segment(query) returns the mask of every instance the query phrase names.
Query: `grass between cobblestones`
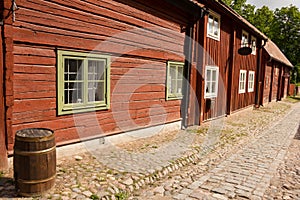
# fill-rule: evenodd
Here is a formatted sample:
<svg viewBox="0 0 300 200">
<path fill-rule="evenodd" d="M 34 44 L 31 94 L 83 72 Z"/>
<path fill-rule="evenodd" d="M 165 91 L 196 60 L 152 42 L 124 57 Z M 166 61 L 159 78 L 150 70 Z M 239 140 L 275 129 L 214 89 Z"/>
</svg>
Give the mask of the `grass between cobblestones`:
<svg viewBox="0 0 300 200">
<path fill-rule="evenodd" d="M 199 127 L 187 130 L 191 135 L 196 136 L 192 145 L 191 150 L 186 156 L 180 159 L 171 161 L 169 166 L 161 170 L 146 174 L 140 173 L 123 172 L 108 168 L 99 162 L 96 158 L 89 154 L 78 155 L 83 159 L 77 160 L 72 157 L 65 158 L 59 161 L 57 165 L 57 173 L 56 186 L 49 193 L 42 197 L 45 199 L 82 199 L 86 198 L 95 199 L 120 199 L 118 200 L 128 199 L 134 192 L 151 185 L 155 187 L 155 182 L 167 178 L 172 178 L 175 172 L 180 168 L 185 168 L 192 164 L 203 164 L 204 171 L 215 165 L 231 151 L 236 147 L 250 140 L 277 120 L 284 116 L 291 106 L 289 103 L 278 102 L 276 103 L 271 103 L 266 106 L 259 109 L 248 109 L 233 114 L 225 118 L 223 126 L 220 132 L 216 132 L 218 138 L 205 154 L 201 154 L 201 158 L 194 156 L 196 149 L 196 154 L 203 150 L 203 143 L 210 128 L 211 122 L 204 123 Z M 129 143 L 120 144 L 119 147 L 131 152 L 146 152 L 152 149 L 158 149 L 163 145 L 173 140 L 179 132 L 173 131 L 168 133 L 164 132 L 146 139 L 142 139 Z M 11 182 L 0 183 L 0 197 L 15 197 L 16 195 Z M 0 173 L 0 177 L 12 178 L 12 170 L 3 174 Z"/>
<path fill-rule="evenodd" d="M 296 97 L 292 96 L 290 96 L 285 99 L 284 100 L 284 101 L 292 103 L 295 103 L 300 102 L 300 96 L 294 96 Z"/>
</svg>

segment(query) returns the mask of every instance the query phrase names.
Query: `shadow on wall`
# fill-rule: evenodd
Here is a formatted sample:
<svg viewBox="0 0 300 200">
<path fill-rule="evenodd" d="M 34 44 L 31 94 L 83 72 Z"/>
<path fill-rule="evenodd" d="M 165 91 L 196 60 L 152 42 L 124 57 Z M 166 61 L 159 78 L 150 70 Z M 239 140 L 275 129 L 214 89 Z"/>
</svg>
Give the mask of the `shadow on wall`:
<svg viewBox="0 0 300 200">
<path fill-rule="evenodd" d="M 295 139 L 300 140 L 300 123 L 298 129 L 298 130 L 294 138 Z"/>
</svg>

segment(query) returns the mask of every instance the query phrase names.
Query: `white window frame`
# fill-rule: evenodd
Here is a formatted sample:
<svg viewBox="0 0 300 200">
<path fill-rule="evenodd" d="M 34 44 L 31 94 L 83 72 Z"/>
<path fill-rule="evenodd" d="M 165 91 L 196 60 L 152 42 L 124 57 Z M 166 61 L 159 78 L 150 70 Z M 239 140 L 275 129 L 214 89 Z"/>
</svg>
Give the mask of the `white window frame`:
<svg viewBox="0 0 300 200">
<path fill-rule="evenodd" d="M 183 77 L 184 63 L 182 62 L 167 61 L 167 75 L 166 94 L 166 100 L 175 100 L 182 99 L 183 95 L 182 86 L 183 80 L 184 82 Z M 171 74 L 171 70 L 172 66 L 174 69 L 174 67 L 176 68 L 175 75 L 177 77 L 172 77 Z M 175 83 L 175 87 L 177 92 L 173 92 L 171 91 L 172 83 L 172 79 Z M 181 68 L 182 68 L 182 74 L 178 74 L 178 69 Z M 178 82 L 181 82 L 181 85 L 178 85 Z"/>
<path fill-rule="evenodd" d="M 205 93 L 204 98 L 216 98 L 218 96 L 219 72 L 219 67 L 217 66 L 206 66 L 205 73 Z M 213 70 L 214 71 L 216 72 L 216 80 L 212 80 L 213 76 L 212 75 Z M 207 87 L 209 87 L 209 91 L 213 91 L 213 82 L 215 85 L 214 92 L 207 92 Z M 208 73 L 206 72 L 210 71 L 211 73 L 210 77 L 207 76 Z"/>
<path fill-rule="evenodd" d="M 247 77 L 246 79 L 247 71 L 245 70 L 240 70 L 239 81 L 239 94 L 245 93 L 246 91 L 246 81 Z M 243 85 L 243 89 L 242 87 Z"/>
<path fill-rule="evenodd" d="M 249 71 L 248 78 L 248 92 L 254 92 L 255 77 L 255 72 L 253 71 Z"/>
<path fill-rule="evenodd" d="M 220 35 L 221 29 L 220 31 L 221 23 L 221 19 L 220 15 L 212 11 L 211 10 L 208 16 L 207 25 L 207 37 L 214 39 L 218 41 L 220 41 Z M 209 20 L 211 16 L 213 19 L 212 29 L 212 33 L 210 33 L 210 25 Z M 218 28 L 219 29 L 215 30 L 215 22 L 217 18 L 218 22 Z M 218 35 L 214 34 L 217 30 L 217 34 Z"/>
<path fill-rule="evenodd" d="M 251 41 L 252 55 L 256 55 L 256 49 L 257 41 L 256 37 L 252 36 L 251 37 Z"/>
<path fill-rule="evenodd" d="M 241 45 L 241 47 L 248 47 L 249 45 L 249 33 L 243 30 L 242 30 Z M 244 39 L 244 34 L 246 37 L 246 39 Z"/>
</svg>

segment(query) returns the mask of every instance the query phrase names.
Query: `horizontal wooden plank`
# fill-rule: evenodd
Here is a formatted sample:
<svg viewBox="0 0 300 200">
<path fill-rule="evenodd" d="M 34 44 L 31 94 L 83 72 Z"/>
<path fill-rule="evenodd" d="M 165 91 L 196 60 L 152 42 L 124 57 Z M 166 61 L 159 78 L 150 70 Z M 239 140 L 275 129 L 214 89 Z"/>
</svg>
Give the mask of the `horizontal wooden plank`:
<svg viewBox="0 0 300 200">
<path fill-rule="evenodd" d="M 127 32 L 126 33 L 127 38 L 136 37 L 146 37 L 150 40 L 154 39 L 158 39 L 162 42 L 174 43 L 179 44 L 183 44 L 184 33 L 177 32 L 169 30 L 165 30 L 157 28 L 156 32 L 151 31 L 144 29 L 134 29 L 123 24 L 121 27 L 117 20 L 105 23 L 101 20 L 94 21 L 96 23 L 86 22 L 79 22 L 78 16 L 75 18 L 60 17 L 60 16 L 48 14 L 48 13 L 25 8 L 21 8 L 17 13 L 18 22 L 15 23 L 15 26 L 19 26 L 25 23 L 27 23 L 44 26 L 51 28 L 56 28 L 58 29 L 79 32 L 89 34 L 98 34 L 102 33 L 103 35 L 108 36 L 123 37 L 121 36 L 125 34 L 119 31 Z M 170 34 L 167 36 L 164 34 L 165 32 Z M 127 39 L 124 36 L 123 39 Z M 91 30 L 91 26 L 93 27 Z"/>
<path fill-rule="evenodd" d="M 22 46 L 15 44 L 14 47 L 14 55 L 31 55 L 35 56 L 50 57 L 54 58 L 56 57 L 56 53 L 55 53 L 54 49 L 48 49 L 39 47 L 29 46 Z"/>
<path fill-rule="evenodd" d="M 16 112 L 34 111 L 55 109 L 56 107 L 56 98 L 46 98 L 44 99 L 40 99 L 22 100 L 15 100 L 14 102 L 13 111 Z"/>
<path fill-rule="evenodd" d="M 55 66 L 37 65 L 18 64 L 15 64 L 14 67 L 14 71 L 15 73 L 38 74 L 53 74 L 51 75 L 56 76 L 56 68 Z"/>
<path fill-rule="evenodd" d="M 53 82 L 56 82 L 56 75 L 54 74 L 35 74 L 19 73 L 15 73 L 14 77 L 16 84 L 18 81 L 19 80 L 34 81 L 46 81 L 51 82 L 53 83 L 48 83 L 51 84 L 56 84 L 54 83 Z M 40 84 L 38 83 L 31 83 L 34 84 Z"/>
<path fill-rule="evenodd" d="M 14 96 L 14 97 L 16 100 L 27 99 L 34 99 L 47 98 L 51 98 L 56 96 L 56 90 L 54 89 L 54 90 L 50 91 L 52 90 L 41 91 L 27 92 L 16 92 Z"/>
<path fill-rule="evenodd" d="M 81 31 L 76 29 L 74 30 L 70 30 L 62 29 L 55 27 L 50 27 L 43 24 L 39 25 L 33 24 L 26 22 L 16 22 L 14 26 L 28 29 L 34 31 L 36 37 L 43 33 L 54 34 L 59 36 L 72 37 L 89 40 L 96 40 L 98 41 L 97 45 L 100 45 L 100 42 L 109 43 L 115 43 L 115 45 L 126 45 L 130 47 L 131 51 L 142 49 L 150 49 L 168 52 L 173 52 L 180 55 L 183 55 L 183 43 L 174 43 L 174 41 L 165 41 L 162 35 L 158 33 L 148 32 L 143 34 L 138 30 L 136 34 L 134 31 L 124 32 L 118 32 L 118 34 L 110 33 L 112 31 L 105 30 L 105 28 L 101 27 L 97 29 L 96 27 L 92 29 L 94 31 L 90 33 L 80 32 Z M 89 31 L 92 28 L 87 27 Z M 39 39 L 43 41 L 44 37 Z M 98 48 L 102 46 L 102 44 Z"/>
<path fill-rule="evenodd" d="M 125 47 L 123 41 L 115 42 L 117 41 L 102 42 L 104 41 L 93 39 L 84 39 L 72 36 L 58 35 L 54 33 L 49 33 L 34 31 L 28 29 L 15 27 L 15 33 L 14 37 L 16 41 L 36 44 L 47 45 L 54 47 L 67 48 L 67 50 L 75 49 L 80 50 L 95 50 L 110 53 L 143 57 L 154 59 L 159 59 L 168 60 L 174 58 L 174 54 L 177 59 L 178 55 L 173 53 L 168 50 L 164 51 L 161 49 L 148 49 L 148 47 L 138 46 L 135 45 L 131 46 L 126 44 Z M 72 40 L 72 43 L 68 42 Z"/>
<path fill-rule="evenodd" d="M 15 54 L 14 59 L 15 64 L 27 64 L 40 65 L 51 66 L 55 66 L 56 62 L 56 58 L 54 57 L 45 57 L 29 55 L 16 55 Z"/>
<path fill-rule="evenodd" d="M 13 91 L 15 91 L 15 93 L 20 92 L 31 92 L 46 91 L 50 90 L 51 91 L 56 90 L 56 83 L 54 82 L 51 83 L 51 82 L 43 80 L 39 81 L 20 80 L 19 80 L 17 81 L 15 81 L 15 83 L 13 87 Z"/>
</svg>

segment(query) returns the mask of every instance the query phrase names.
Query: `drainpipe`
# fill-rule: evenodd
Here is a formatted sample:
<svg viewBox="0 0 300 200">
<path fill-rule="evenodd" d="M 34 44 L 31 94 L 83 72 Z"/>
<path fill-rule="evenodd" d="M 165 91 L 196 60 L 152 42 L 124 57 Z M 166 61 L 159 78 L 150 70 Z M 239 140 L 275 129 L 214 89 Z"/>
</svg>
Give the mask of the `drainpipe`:
<svg viewBox="0 0 300 200">
<path fill-rule="evenodd" d="M 263 42 L 263 43 L 259 48 L 257 59 L 257 73 L 256 86 L 258 89 L 256 90 L 255 97 L 255 107 L 257 108 L 261 105 L 260 101 L 261 93 L 263 88 L 261 88 L 262 83 L 261 82 L 261 70 L 262 54 L 262 49 L 266 44 L 268 39 L 264 39 Z"/>
<path fill-rule="evenodd" d="M 193 36 L 194 28 L 194 24 L 191 24 L 186 27 L 184 48 L 185 62 L 183 72 L 183 97 L 181 107 L 182 123 L 181 127 L 182 129 L 186 129 L 188 125 L 188 111 L 190 96 L 190 80 L 191 70 L 192 54 Z"/>
<path fill-rule="evenodd" d="M 209 13 L 207 9 L 203 7 L 198 7 L 197 15 L 194 18 L 187 26 L 185 29 L 185 36 L 184 48 L 185 62 L 183 72 L 183 88 L 183 97 L 181 107 L 181 116 L 182 120 L 181 129 L 186 129 L 188 126 L 188 111 L 190 100 L 190 79 L 191 73 L 193 45 L 194 35 L 194 25 L 201 19 L 206 15 Z"/>
</svg>

